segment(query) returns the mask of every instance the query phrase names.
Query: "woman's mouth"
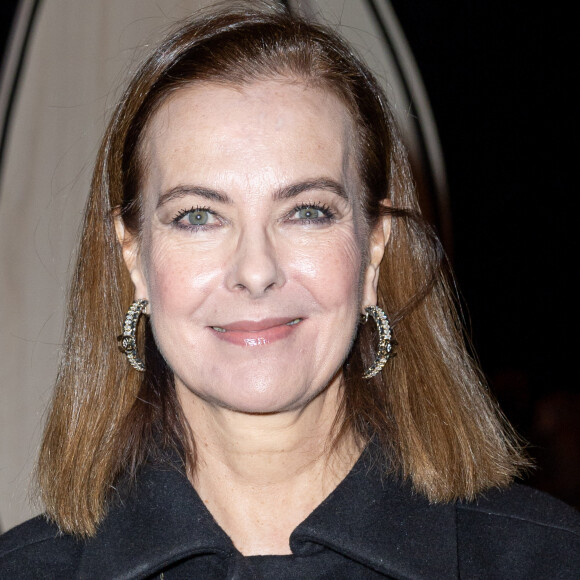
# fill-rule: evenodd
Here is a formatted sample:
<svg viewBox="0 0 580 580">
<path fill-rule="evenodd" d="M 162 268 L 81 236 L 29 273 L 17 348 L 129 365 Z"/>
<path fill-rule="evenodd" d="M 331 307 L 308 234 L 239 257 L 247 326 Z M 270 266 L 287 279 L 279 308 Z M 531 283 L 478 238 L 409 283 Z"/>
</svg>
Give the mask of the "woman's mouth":
<svg viewBox="0 0 580 580">
<path fill-rule="evenodd" d="M 238 321 L 222 326 L 212 326 L 210 327 L 217 337 L 227 342 L 241 346 L 263 346 L 284 338 L 290 335 L 303 320 L 303 318 L 271 318 L 258 321 Z"/>
</svg>

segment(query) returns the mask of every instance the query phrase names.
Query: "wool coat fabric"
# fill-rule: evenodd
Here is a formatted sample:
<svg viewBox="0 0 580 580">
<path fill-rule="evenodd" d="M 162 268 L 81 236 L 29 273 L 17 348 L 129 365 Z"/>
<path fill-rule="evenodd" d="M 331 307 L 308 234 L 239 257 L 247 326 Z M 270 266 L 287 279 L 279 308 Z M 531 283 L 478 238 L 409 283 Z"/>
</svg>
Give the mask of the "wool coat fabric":
<svg viewBox="0 0 580 580">
<path fill-rule="evenodd" d="M 0 537 L 0 578 L 13 580 L 48 579 L 166 579 L 297 580 L 323 578 L 341 580 L 389 578 L 403 580 L 499 579 L 520 580 L 578 580 L 580 576 L 580 513 L 556 499 L 525 486 L 515 485 L 505 490 L 491 490 L 471 503 L 430 504 L 407 484 L 383 474 L 373 453 L 367 449 L 347 476 L 330 495 L 290 536 L 291 556 L 242 556 L 213 518 L 181 470 L 170 464 L 144 467 L 130 493 L 112 505 L 95 538 L 84 541 L 62 534 L 41 516 L 24 523 Z"/>
</svg>

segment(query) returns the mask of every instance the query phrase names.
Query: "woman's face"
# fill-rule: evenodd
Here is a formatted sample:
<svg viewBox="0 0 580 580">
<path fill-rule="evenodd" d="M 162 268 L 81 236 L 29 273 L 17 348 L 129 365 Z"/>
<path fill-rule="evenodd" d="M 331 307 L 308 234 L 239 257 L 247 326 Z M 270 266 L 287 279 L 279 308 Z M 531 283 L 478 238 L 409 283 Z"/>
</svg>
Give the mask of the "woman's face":
<svg viewBox="0 0 580 580">
<path fill-rule="evenodd" d="M 351 120 L 343 104 L 330 93 L 288 81 L 272 80 L 236 87 L 208 83 L 177 91 L 156 113 L 148 127 L 143 148 L 145 173 L 142 185 L 144 218 L 140 245 L 117 226 L 124 243 L 124 254 L 139 298 L 147 298 L 156 342 L 173 373 L 180 398 L 192 396 L 241 412 L 277 412 L 301 407 L 331 384 L 340 385 L 339 370 L 351 346 L 363 305 L 374 304 L 377 271 L 384 247 L 386 230 L 380 226 L 371 237 L 357 206 L 358 181 L 353 161 Z"/>
</svg>

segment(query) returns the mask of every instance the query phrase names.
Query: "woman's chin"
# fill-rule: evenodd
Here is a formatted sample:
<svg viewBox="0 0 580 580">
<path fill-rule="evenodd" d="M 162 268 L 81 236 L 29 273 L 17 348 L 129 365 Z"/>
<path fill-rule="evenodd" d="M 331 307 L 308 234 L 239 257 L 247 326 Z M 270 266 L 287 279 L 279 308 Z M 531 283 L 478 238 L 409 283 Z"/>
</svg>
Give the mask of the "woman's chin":
<svg viewBox="0 0 580 580">
<path fill-rule="evenodd" d="M 188 387 L 182 383 L 178 389 L 179 396 L 185 408 L 198 403 L 207 404 L 213 407 L 251 415 L 259 415 L 281 413 L 301 409 L 320 394 L 325 388 L 325 382 L 317 386 L 310 384 L 301 384 L 293 385 L 287 381 L 279 381 L 257 380 L 255 376 L 251 381 L 244 381 L 237 377 L 236 384 L 228 385 L 221 384 L 219 389 L 210 391 L 206 389 L 200 390 Z M 176 385 L 182 382 L 177 379 Z"/>
<path fill-rule="evenodd" d="M 238 389 L 235 393 L 225 393 L 211 401 L 216 405 L 226 409 L 240 413 L 260 415 L 261 414 L 273 414 L 298 409 L 306 405 L 312 397 L 299 389 L 294 392 L 288 392 L 288 388 L 279 388 L 275 385 L 265 386 L 261 385 L 259 389 L 250 387 Z"/>
</svg>

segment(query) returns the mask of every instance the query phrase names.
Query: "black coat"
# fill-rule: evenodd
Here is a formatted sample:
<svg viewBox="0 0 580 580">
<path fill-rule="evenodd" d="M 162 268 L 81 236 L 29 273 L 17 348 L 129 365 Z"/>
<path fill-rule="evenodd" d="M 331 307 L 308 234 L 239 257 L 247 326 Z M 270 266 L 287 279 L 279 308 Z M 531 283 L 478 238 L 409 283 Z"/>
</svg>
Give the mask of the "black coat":
<svg viewBox="0 0 580 580">
<path fill-rule="evenodd" d="M 185 476 L 174 467 L 144 467 L 132 493 L 112 507 L 95 537 L 85 542 L 58 533 L 57 528 L 39 516 L 0 536 L 0 578 L 9 580 L 32 579 L 132 579 L 153 578 L 248 579 L 273 578 L 277 580 L 313 578 L 354 579 L 386 578 L 443 580 L 448 579 L 580 579 L 580 514 L 559 501 L 525 486 L 515 485 L 505 491 L 491 490 L 474 503 L 431 505 L 402 482 L 382 477 L 379 469 L 371 466 L 368 451 L 333 493 L 292 533 L 291 540 L 292 556 L 243 558 L 214 520 Z"/>
</svg>

